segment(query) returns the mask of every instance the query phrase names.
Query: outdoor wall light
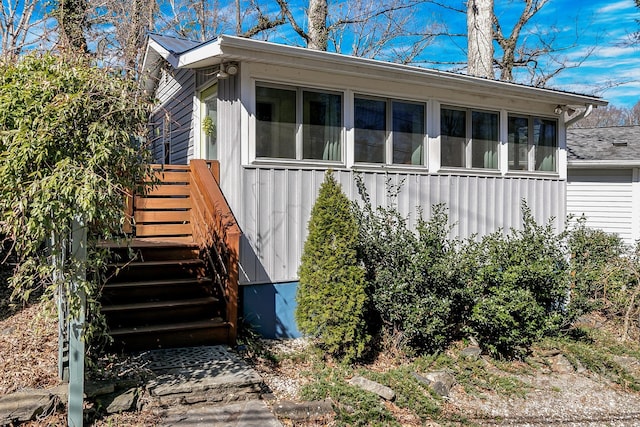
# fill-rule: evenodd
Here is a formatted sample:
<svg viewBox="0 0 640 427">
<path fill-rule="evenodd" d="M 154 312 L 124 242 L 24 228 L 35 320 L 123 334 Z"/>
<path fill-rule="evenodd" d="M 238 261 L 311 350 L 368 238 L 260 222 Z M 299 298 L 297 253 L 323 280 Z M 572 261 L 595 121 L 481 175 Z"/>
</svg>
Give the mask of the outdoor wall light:
<svg viewBox="0 0 640 427">
<path fill-rule="evenodd" d="M 227 71 L 228 75 L 236 75 L 238 71 L 238 67 L 236 64 L 232 63 L 230 64 L 228 64 L 226 68 L 226 73 Z"/>
<path fill-rule="evenodd" d="M 219 79 L 225 79 L 229 77 L 229 75 L 225 70 L 224 63 L 221 63 L 220 66 L 219 70 L 216 76 Z"/>
</svg>

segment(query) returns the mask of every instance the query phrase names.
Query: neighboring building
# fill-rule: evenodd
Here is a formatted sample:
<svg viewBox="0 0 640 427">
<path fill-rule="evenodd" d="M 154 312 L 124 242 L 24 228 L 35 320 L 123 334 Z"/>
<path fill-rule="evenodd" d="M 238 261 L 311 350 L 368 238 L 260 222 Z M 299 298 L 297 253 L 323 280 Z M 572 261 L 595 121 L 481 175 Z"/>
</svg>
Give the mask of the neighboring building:
<svg viewBox="0 0 640 427">
<path fill-rule="evenodd" d="M 607 103 L 599 98 L 318 51 L 229 36 L 198 44 L 151 34 L 144 63 L 146 87 L 158 100 L 152 119 L 155 156 L 158 162 L 185 163 L 194 158 L 219 159 L 221 171 L 221 187 L 243 231 L 240 253 L 241 294 L 245 315 L 266 336 L 294 336 L 298 333 L 293 318 L 299 264 L 310 212 L 326 169 L 333 169 L 347 196 L 357 200 L 354 173 L 362 174 L 374 204 L 387 204 L 387 182 L 403 185 L 396 204 L 414 225 L 420 208 L 428 215 L 433 204 L 447 204 L 453 236 L 468 237 L 521 226 L 520 200 L 527 201 L 538 221 L 553 219 L 558 230 L 564 224 L 567 168 L 565 125 L 581 118 L 583 112 L 567 117 L 570 111 L 585 111 Z"/>
<path fill-rule="evenodd" d="M 572 129 L 567 130 L 568 162 L 567 213 L 579 216 L 585 215 L 587 226 L 618 234 L 629 245 L 633 245 L 640 237 L 640 126 L 621 126 L 615 127 Z"/>
</svg>

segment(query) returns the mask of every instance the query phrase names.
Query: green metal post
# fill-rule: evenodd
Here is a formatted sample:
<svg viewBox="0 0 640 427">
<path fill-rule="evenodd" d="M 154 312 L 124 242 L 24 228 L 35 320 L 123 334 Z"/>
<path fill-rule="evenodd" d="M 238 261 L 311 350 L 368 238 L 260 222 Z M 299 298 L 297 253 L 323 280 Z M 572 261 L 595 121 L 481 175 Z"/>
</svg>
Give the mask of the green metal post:
<svg viewBox="0 0 640 427">
<path fill-rule="evenodd" d="M 68 405 L 68 426 L 73 427 L 83 427 L 84 367 L 85 346 L 84 339 L 86 296 L 81 284 L 86 280 L 86 266 L 87 250 L 86 246 L 87 236 L 86 228 L 82 218 L 77 218 L 72 225 L 71 262 L 78 266 L 70 291 L 78 296 L 80 303 L 79 311 L 72 313 L 69 319 L 69 382 Z"/>
</svg>

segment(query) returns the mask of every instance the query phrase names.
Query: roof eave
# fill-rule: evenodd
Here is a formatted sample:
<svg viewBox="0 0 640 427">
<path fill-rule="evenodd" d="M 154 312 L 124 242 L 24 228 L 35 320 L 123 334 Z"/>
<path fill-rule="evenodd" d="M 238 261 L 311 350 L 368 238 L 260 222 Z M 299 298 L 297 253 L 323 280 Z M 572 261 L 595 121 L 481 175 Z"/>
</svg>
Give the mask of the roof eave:
<svg viewBox="0 0 640 427">
<path fill-rule="evenodd" d="M 640 167 L 640 160 L 582 160 L 574 159 L 572 160 L 567 160 L 568 168 L 573 169 L 603 168 L 616 169 L 632 168 L 636 167 Z"/>
<path fill-rule="evenodd" d="M 223 61 L 238 61 L 247 60 L 268 63 L 289 63 L 296 67 L 324 69 L 328 66 L 335 70 L 341 68 L 343 73 L 361 74 L 366 70 L 383 74 L 397 74 L 397 78 L 402 81 L 411 77 L 436 87 L 449 87 L 455 84 L 473 87 L 475 91 L 494 95 L 497 91 L 506 96 L 539 100 L 547 103 L 571 106 L 606 106 L 609 102 L 597 97 L 563 92 L 551 89 L 539 88 L 442 71 L 341 54 L 273 43 L 234 36 L 224 35 L 182 53 L 177 59 L 176 68 L 199 68 L 218 64 Z"/>
</svg>

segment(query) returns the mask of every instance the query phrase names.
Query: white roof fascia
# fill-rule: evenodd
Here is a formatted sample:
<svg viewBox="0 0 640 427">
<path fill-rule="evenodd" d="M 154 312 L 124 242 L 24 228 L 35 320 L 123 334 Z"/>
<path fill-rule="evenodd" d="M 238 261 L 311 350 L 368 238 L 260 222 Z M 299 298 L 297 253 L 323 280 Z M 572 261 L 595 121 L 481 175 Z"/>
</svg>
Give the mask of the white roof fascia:
<svg viewBox="0 0 640 427">
<path fill-rule="evenodd" d="M 609 103 L 597 97 L 563 92 L 551 89 L 533 87 L 512 83 L 419 67 L 393 63 L 329 52 L 315 50 L 232 36 L 223 35 L 211 41 L 183 53 L 179 59 L 179 68 L 195 68 L 219 63 L 223 60 L 250 60 L 267 63 L 274 63 L 296 67 L 324 70 L 329 69 L 360 76 L 374 73 L 378 76 L 389 78 L 391 73 L 399 81 L 415 80 L 417 83 L 450 89 L 452 85 L 465 86 L 472 92 L 493 95 L 498 93 L 502 96 L 533 99 L 562 105 L 583 106 L 604 106 Z"/>
<path fill-rule="evenodd" d="M 216 58 L 222 55 L 221 47 L 222 37 L 215 39 L 182 53 L 179 57 L 176 68 L 196 68 L 194 65 L 211 58 Z"/>
<path fill-rule="evenodd" d="M 568 167 L 574 169 L 601 168 L 611 168 L 616 169 L 629 168 L 640 167 L 640 160 L 574 160 L 568 160 Z"/>
<path fill-rule="evenodd" d="M 148 49 L 151 48 L 154 50 L 163 58 L 174 68 L 179 68 L 178 57 L 166 49 L 152 38 L 149 37 L 148 45 Z"/>
</svg>

